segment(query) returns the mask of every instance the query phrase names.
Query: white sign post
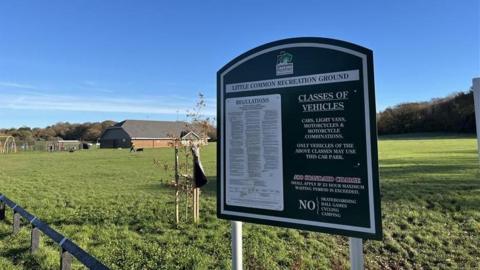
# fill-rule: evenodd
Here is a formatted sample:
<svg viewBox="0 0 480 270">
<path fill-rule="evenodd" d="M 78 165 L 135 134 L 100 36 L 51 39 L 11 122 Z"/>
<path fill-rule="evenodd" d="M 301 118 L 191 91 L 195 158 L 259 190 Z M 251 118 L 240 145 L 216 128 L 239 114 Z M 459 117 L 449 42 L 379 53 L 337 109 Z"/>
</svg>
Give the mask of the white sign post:
<svg viewBox="0 0 480 270">
<path fill-rule="evenodd" d="M 479 155 L 480 158 L 480 78 L 473 78 L 472 82 L 473 88 L 474 103 L 475 111 L 476 126 L 477 140 L 477 144 Z"/>
<path fill-rule="evenodd" d="M 351 270 L 362 270 L 364 269 L 363 250 L 363 242 L 361 238 L 357 238 L 349 237 L 350 254 Z"/>
<path fill-rule="evenodd" d="M 232 234 L 232 262 L 233 270 L 242 270 L 243 268 L 242 259 L 243 261 L 242 252 L 242 222 L 238 221 L 231 221 L 232 231 L 231 236 Z"/>
</svg>

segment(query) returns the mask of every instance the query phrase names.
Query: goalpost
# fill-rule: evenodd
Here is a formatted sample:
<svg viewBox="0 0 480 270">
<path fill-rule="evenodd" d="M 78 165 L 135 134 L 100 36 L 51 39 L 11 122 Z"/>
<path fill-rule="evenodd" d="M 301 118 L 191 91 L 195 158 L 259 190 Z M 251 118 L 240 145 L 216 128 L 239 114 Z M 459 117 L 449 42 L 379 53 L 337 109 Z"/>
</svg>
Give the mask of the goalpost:
<svg viewBox="0 0 480 270">
<path fill-rule="evenodd" d="M 17 149 L 14 137 L 7 135 L 0 135 L 0 153 L 5 154 L 12 153 L 16 153 L 17 151 Z"/>
</svg>

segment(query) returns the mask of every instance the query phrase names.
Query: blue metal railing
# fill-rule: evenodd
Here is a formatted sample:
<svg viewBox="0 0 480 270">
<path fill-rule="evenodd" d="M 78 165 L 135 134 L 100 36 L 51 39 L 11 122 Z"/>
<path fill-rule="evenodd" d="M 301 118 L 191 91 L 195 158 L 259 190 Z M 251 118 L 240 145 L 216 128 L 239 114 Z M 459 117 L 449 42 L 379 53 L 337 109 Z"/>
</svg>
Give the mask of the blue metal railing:
<svg viewBox="0 0 480 270">
<path fill-rule="evenodd" d="M 0 194 L 0 203 L 3 203 L 12 209 L 16 213 L 17 213 L 31 224 L 35 228 L 41 231 L 56 243 L 62 248 L 62 252 L 67 252 L 73 256 L 85 266 L 93 270 L 106 270 L 110 269 L 103 264 L 94 257 L 89 254 L 73 242 L 52 228 L 47 224 L 43 222 L 39 219 L 12 201 L 5 196 Z M 5 207 L 1 207 L 0 219 L 5 218 Z"/>
</svg>

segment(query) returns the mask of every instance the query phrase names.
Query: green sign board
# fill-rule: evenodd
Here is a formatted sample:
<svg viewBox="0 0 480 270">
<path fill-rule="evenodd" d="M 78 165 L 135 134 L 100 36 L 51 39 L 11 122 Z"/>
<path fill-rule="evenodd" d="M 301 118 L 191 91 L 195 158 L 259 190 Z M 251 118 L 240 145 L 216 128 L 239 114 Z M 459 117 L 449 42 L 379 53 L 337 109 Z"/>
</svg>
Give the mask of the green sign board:
<svg viewBox="0 0 480 270">
<path fill-rule="evenodd" d="M 218 121 L 219 141 L 217 145 L 218 161 L 217 174 L 219 178 L 217 201 L 218 218 L 346 235 L 361 238 L 381 239 L 382 235 L 379 191 L 375 102 L 373 72 L 373 56 L 371 50 L 343 41 L 320 38 L 293 38 L 266 44 L 244 53 L 219 70 L 217 75 Z"/>
</svg>

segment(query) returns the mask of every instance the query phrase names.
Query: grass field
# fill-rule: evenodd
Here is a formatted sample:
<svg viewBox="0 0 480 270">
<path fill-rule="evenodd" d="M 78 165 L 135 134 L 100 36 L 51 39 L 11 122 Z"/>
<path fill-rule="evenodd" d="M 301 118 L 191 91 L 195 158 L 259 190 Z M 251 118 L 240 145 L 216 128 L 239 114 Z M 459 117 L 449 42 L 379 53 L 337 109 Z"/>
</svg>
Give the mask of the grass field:
<svg viewBox="0 0 480 270">
<path fill-rule="evenodd" d="M 0 191 L 68 237 L 113 269 L 230 269 L 230 227 L 228 222 L 216 218 L 215 144 L 202 150 L 203 163 L 210 180 L 202 193 L 201 222 L 198 226 L 184 221 L 177 229 L 174 225 L 173 198 L 174 191 L 168 184 L 174 176 L 153 164 L 154 157 L 164 163 L 173 164 L 173 151 L 169 149 L 153 150 L 132 154 L 125 150 L 98 150 L 69 153 L 24 153 L 0 156 Z M 365 241 L 365 266 L 370 269 L 480 269 L 480 178 L 475 138 L 439 137 L 427 139 L 399 137 L 380 140 L 379 145 L 384 241 Z M 244 263 L 247 269 L 348 269 L 348 243 L 345 237 L 258 225 L 245 224 L 244 229 Z M 30 233 L 26 225 L 18 235 L 11 236 L 11 210 L 5 223 L 0 221 L 0 269 L 59 269 L 59 249 L 44 237 L 39 252 L 33 256 L 28 253 Z M 77 262 L 73 268 L 82 269 Z"/>
</svg>

